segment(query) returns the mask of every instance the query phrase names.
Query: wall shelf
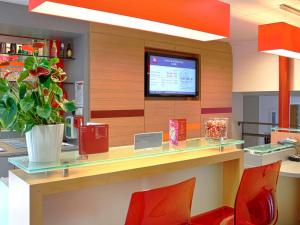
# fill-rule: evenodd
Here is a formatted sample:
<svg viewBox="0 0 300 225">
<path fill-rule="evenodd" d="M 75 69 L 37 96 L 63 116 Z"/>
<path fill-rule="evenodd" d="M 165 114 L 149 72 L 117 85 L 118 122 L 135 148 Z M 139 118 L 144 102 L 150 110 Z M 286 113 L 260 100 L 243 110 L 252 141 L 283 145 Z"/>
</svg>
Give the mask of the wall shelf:
<svg viewBox="0 0 300 225">
<path fill-rule="evenodd" d="M 17 54 L 6 53 L 0 52 L 0 55 L 13 56 L 23 56 L 25 57 L 32 56 L 34 55 L 24 54 L 19 54 L 15 53 Z M 41 55 L 43 56 L 38 55 L 38 56 L 35 57 L 42 58 L 55 58 L 48 55 Z M 75 60 L 75 58 L 57 57 L 57 58 L 65 60 L 71 60 L 69 61 L 74 60 Z"/>
</svg>

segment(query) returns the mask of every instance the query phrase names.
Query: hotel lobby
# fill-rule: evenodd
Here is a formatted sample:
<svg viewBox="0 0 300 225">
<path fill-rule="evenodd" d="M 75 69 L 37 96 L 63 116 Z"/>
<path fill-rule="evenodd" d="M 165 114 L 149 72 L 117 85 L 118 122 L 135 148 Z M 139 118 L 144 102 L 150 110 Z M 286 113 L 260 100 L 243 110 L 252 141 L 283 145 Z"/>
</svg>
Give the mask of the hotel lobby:
<svg viewBox="0 0 300 225">
<path fill-rule="evenodd" d="M 109 1 L 55 0 L 0 0 L 0 225 L 276 225 L 300 225 L 300 0 L 175 0 L 152 1 L 144 0 Z"/>
</svg>

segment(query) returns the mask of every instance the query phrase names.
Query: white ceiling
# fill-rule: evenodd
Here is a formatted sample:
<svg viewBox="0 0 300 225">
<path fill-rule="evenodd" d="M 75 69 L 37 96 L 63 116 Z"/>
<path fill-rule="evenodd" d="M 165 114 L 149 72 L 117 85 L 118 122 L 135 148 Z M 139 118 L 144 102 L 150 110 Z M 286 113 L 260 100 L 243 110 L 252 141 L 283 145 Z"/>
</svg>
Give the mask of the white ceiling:
<svg viewBox="0 0 300 225">
<path fill-rule="evenodd" d="M 230 41 L 233 42 L 249 40 L 253 40 L 257 39 L 257 28 L 259 24 L 264 24 L 278 22 L 286 22 L 293 25 L 300 27 L 300 16 L 295 15 L 285 11 L 279 8 L 279 4 L 287 4 L 293 7 L 300 9 L 300 0 L 220 0 L 231 4 L 231 32 Z"/>
<path fill-rule="evenodd" d="M 249 40 L 255 40 L 257 37 L 257 25 L 262 24 L 277 22 L 286 22 L 300 27 L 300 17 L 282 10 L 278 8 L 280 4 L 287 4 L 296 8 L 300 8 L 300 0 L 220 0 L 231 4 L 231 32 L 230 41 L 233 42 Z M 27 5 L 29 0 L 0 0 L 6 2 Z"/>
</svg>

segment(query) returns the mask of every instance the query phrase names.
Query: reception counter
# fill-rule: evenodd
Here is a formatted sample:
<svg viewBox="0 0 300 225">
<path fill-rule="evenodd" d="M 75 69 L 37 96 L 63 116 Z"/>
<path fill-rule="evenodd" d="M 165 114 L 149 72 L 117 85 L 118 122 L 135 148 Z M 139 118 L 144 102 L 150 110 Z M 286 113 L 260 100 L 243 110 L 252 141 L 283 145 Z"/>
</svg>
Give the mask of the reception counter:
<svg viewBox="0 0 300 225">
<path fill-rule="evenodd" d="M 134 151 L 133 146 L 128 146 L 112 148 L 106 153 L 94 155 L 90 155 L 88 159 L 79 159 L 77 153 L 63 153 L 61 162 L 45 166 L 41 170 L 36 170 L 40 165 L 29 163 L 26 157 L 15 158 L 11 162 L 23 169 L 10 171 L 9 176 L 9 199 L 10 203 L 9 210 L 10 225 L 35 225 L 50 224 L 47 220 L 47 210 L 45 210 L 45 202 L 50 201 L 52 197 L 58 194 L 67 195 L 62 198 L 67 199 L 68 193 L 75 192 L 82 190 L 90 190 L 88 194 L 94 193 L 91 188 L 103 186 L 104 190 L 112 185 L 119 186 L 120 193 L 124 183 L 134 180 L 153 178 L 161 175 L 168 176 L 173 173 L 184 173 L 189 170 L 187 177 L 198 176 L 190 171 L 197 167 L 206 167 L 210 165 L 220 164 L 222 171 L 222 179 L 219 183 L 222 189 L 222 203 L 228 205 L 233 205 L 236 192 L 243 169 L 243 151 L 235 147 L 244 141 L 228 140 L 222 143 L 215 141 L 207 141 L 204 139 L 192 139 L 180 146 L 174 147 L 165 142 L 161 148 Z M 90 225 L 87 221 L 83 221 L 84 215 L 80 216 L 74 212 L 73 224 L 81 224 Z M 99 212 L 94 212 L 95 216 L 99 216 L 99 220 L 106 221 L 102 224 L 108 224 L 117 225 L 125 219 L 121 218 L 118 222 L 104 218 L 100 218 Z M 127 210 L 128 203 L 124 203 L 123 211 L 119 213 L 120 217 L 124 217 Z M 115 198 L 111 203 L 116 210 L 121 203 Z M 61 170 L 69 168 L 69 173 L 67 177 L 62 176 Z M 60 223 L 59 219 L 54 222 L 57 224 L 68 224 L 66 215 L 65 221 Z M 210 183 L 209 178 L 199 182 L 203 184 Z M 94 202 L 98 196 L 94 196 Z M 85 204 L 85 208 L 90 207 Z M 131 193 L 136 190 L 128 191 Z M 112 195 L 118 195 L 117 192 Z M 90 205 L 94 205 L 91 201 Z"/>
</svg>

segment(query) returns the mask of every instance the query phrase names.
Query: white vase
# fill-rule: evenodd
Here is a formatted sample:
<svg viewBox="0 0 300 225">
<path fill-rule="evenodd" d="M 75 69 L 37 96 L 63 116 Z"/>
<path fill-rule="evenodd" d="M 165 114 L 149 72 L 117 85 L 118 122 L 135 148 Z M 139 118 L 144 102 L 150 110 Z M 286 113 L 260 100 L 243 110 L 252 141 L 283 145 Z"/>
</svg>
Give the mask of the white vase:
<svg viewBox="0 0 300 225">
<path fill-rule="evenodd" d="M 57 162 L 60 158 L 62 142 L 63 140 L 64 124 L 58 124 L 54 125 L 37 125 L 33 127 L 31 131 L 26 132 L 26 139 L 28 151 L 29 161 L 32 162 Z"/>
</svg>

